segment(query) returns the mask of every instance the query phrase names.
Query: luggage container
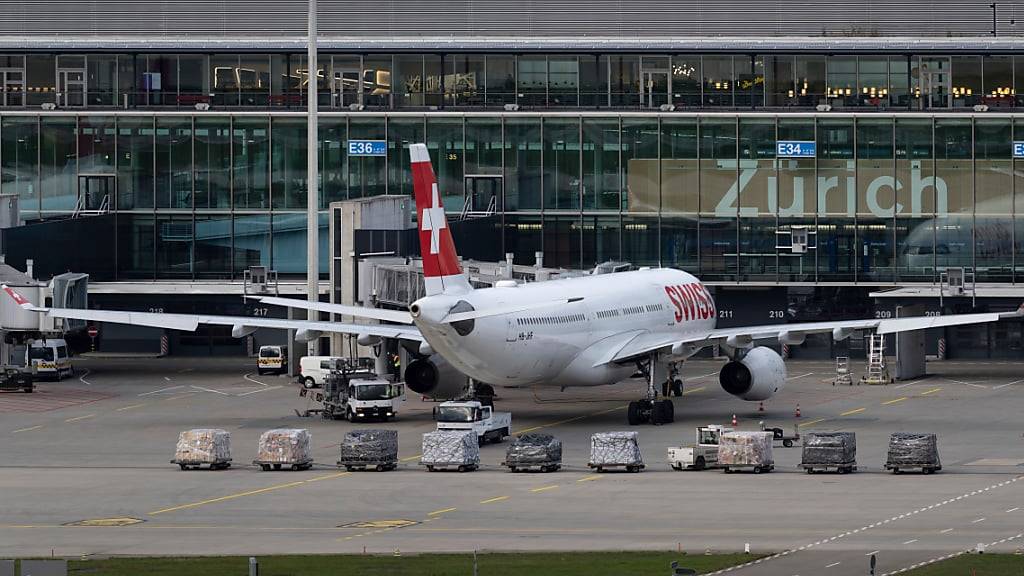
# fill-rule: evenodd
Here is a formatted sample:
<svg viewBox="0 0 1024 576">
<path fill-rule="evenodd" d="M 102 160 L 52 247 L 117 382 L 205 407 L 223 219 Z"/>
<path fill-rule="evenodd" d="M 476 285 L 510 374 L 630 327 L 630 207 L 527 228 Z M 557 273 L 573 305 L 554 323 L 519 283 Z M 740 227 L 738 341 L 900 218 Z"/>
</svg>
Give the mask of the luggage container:
<svg viewBox="0 0 1024 576">
<path fill-rule="evenodd" d="M 473 471 L 479 468 L 480 459 L 479 444 L 476 432 L 472 430 L 450 430 L 446 431 L 436 431 L 423 434 L 422 455 L 420 463 L 429 471 L 454 470 L 461 472 Z"/>
<path fill-rule="evenodd" d="M 313 462 L 310 450 L 310 433 L 305 429 L 273 429 L 263 433 L 259 440 L 258 455 L 253 464 L 261 467 L 262 471 L 277 470 L 284 468 L 294 470 L 305 470 L 312 467 Z"/>
<path fill-rule="evenodd" d="M 185 470 L 189 468 L 197 469 L 204 465 L 208 465 L 211 470 L 224 469 L 230 467 L 232 459 L 230 452 L 230 434 L 222 429 L 192 429 L 181 432 L 177 441 L 174 460 L 169 461 L 173 464 L 178 464 L 181 470 Z"/>
<path fill-rule="evenodd" d="M 507 448 L 505 461 L 503 463 L 511 472 L 528 471 L 553 472 L 561 469 L 562 455 L 562 442 L 552 435 L 540 433 L 527 433 L 516 438 Z"/>
<path fill-rule="evenodd" d="M 802 457 L 800 466 L 808 473 L 835 471 L 843 474 L 856 471 L 856 435 L 852 432 L 815 432 L 806 434 L 803 444 Z"/>
<path fill-rule="evenodd" d="M 620 468 L 633 473 L 639 472 L 645 467 L 638 443 L 638 433 L 631 431 L 615 431 L 594 433 L 591 438 L 591 454 L 588 466 L 600 473 L 610 469 Z"/>
<path fill-rule="evenodd" d="M 757 474 L 764 472 L 770 472 L 774 469 L 773 450 L 773 432 L 760 432 L 746 431 L 744 432 L 730 432 L 722 435 L 720 440 L 718 456 L 718 465 L 724 469 L 725 473 L 730 473 L 736 470 L 750 470 Z"/>
<path fill-rule="evenodd" d="M 937 436 L 932 433 L 912 433 L 898 432 L 892 434 L 890 438 L 887 461 L 884 467 L 888 470 L 892 470 L 895 475 L 909 470 L 919 469 L 923 474 L 930 474 L 942 469 L 937 448 Z"/>
<path fill-rule="evenodd" d="M 394 470 L 397 466 L 398 458 L 398 434 L 396 430 L 370 429 L 366 430 L 356 430 L 347 432 L 340 446 L 340 456 L 337 465 L 349 471 L 373 469 L 380 471 Z"/>
</svg>

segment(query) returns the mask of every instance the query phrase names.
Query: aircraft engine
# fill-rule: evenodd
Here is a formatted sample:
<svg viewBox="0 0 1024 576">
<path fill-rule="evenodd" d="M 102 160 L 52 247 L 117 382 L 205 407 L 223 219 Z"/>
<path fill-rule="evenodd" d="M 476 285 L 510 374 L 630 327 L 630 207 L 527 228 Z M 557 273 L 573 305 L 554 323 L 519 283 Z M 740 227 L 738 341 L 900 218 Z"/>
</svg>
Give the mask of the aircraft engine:
<svg viewBox="0 0 1024 576">
<path fill-rule="evenodd" d="M 753 348 L 739 361 L 731 361 L 724 366 L 720 373 L 720 383 L 725 391 L 744 400 L 753 401 L 759 401 L 768 399 L 783 388 L 787 374 L 784 362 L 780 355 L 770 348 L 761 346 Z"/>
<path fill-rule="evenodd" d="M 452 366 L 439 355 L 432 355 L 411 360 L 405 371 L 405 382 L 408 389 L 416 393 L 439 399 L 454 399 L 461 395 L 466 389 L 468 385 L 468 378 Z"/>
</svg>

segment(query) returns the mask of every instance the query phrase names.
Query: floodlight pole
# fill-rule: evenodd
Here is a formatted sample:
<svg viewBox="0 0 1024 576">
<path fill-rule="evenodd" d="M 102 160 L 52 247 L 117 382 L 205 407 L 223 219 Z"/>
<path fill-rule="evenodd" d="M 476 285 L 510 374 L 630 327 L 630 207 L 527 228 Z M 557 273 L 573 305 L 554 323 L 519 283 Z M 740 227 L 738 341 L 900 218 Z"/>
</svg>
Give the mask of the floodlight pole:
<svg viewBox="0 0 1024 576">
<path fill-rule="evenodd" d="M 307 149 L 307 285 L 308 299 L 311 303 L 319 301 L 319 237 L 318 214 L 319 202 L 318 141 L 318 76 L 317 53 L 317 0 L 308 0 L 308 18 L 307 91 L 308 100 Z M 306 342 L 309 355 L 317 354 L 318 337 Z M 311 310 L 307 312 L 307 319 L 317 319 L 318 313 Z"/>
</svg>

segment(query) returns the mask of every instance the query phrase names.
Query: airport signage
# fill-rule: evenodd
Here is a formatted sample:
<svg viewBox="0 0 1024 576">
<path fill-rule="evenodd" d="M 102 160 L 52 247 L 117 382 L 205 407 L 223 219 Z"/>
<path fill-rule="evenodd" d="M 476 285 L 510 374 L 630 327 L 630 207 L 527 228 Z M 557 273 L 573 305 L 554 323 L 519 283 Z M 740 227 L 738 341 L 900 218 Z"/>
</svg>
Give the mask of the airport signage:
<svg viewBox="0 0 1024 576">
<path fill-rule="evenodd" d="M 814 158 L 816 155 L 816 142 L 812 141 L 777 141 L 777 157 L 784 158 Z"/>
<path fill-rule="evenodd" d="M 348 156 L 380 156 L 382 157 L 387 155 L 387 143 L 383 140 L 348 140 Z"/>
<path fill-rule="evenodd" d="M 1024 158 L 1024 141 L 1012 141 L 1012 156 L 1015 158 Z"/>
</svg>

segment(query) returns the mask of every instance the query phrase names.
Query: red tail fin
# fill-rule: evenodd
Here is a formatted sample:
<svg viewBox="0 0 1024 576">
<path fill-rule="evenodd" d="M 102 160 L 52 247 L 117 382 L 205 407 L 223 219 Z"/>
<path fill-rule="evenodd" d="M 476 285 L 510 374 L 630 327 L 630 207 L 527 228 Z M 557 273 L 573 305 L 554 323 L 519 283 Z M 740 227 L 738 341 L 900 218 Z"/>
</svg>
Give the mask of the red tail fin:
<svg viewBox="0 0 1024 576">
<path fill-rule="evenodd" d="M 422 258 L 427 296 L 449 291 L 465 291 L 471 288 L 461 269 L 440 196 L 436 179 L 425 143 L 410 144 L 410 152 Z"/>
</svg>

